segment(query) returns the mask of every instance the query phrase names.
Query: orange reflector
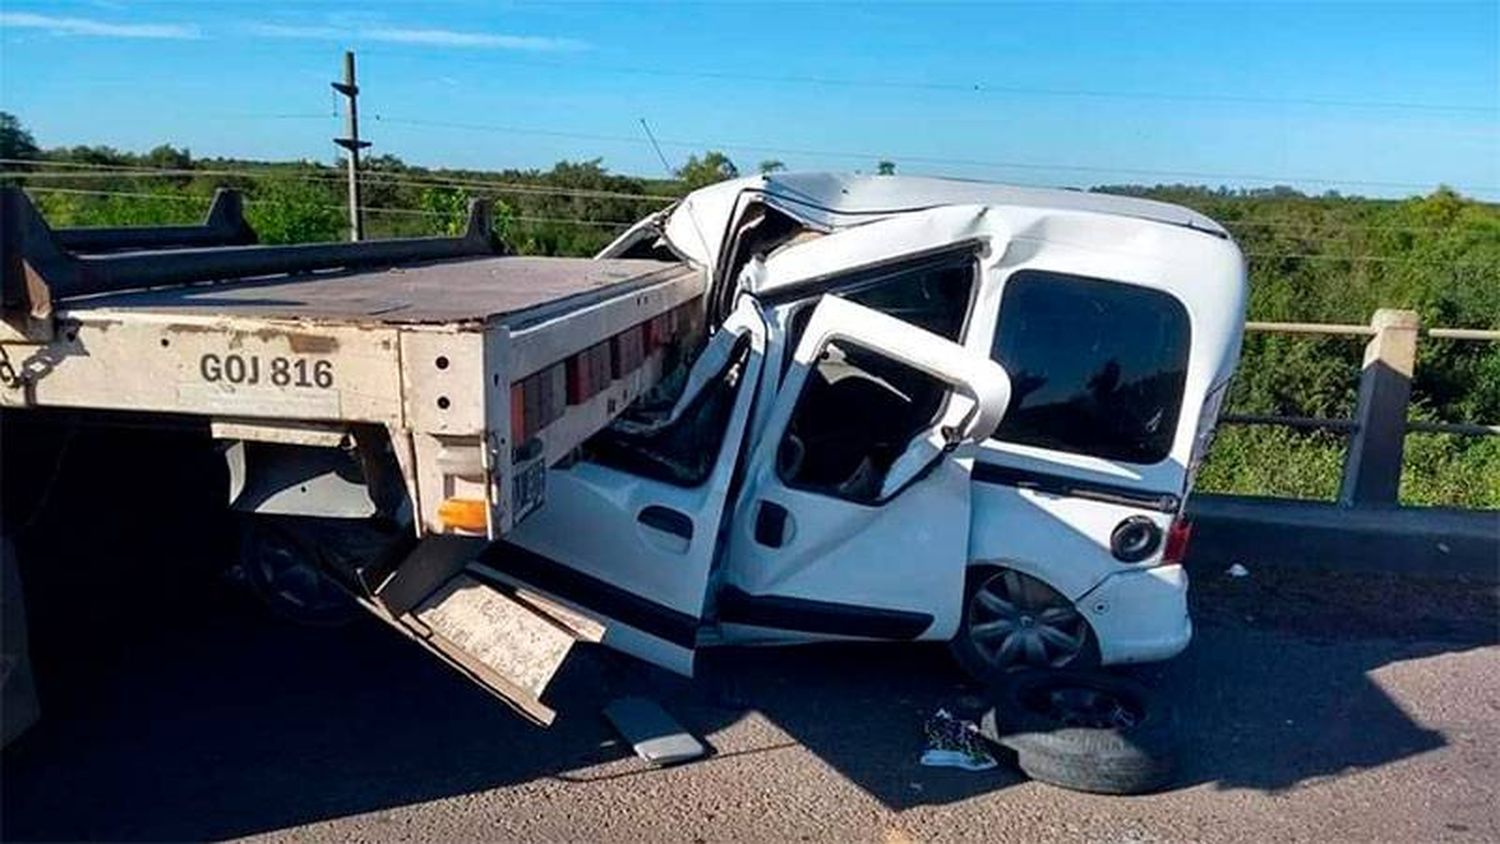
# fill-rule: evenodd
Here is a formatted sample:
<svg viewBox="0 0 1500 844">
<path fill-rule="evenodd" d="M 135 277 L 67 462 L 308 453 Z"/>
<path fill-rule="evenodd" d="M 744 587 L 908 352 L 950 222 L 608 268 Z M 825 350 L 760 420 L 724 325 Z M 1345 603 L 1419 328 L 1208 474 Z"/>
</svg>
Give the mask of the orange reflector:
<svg viewBox="0 0 1500 844">
<path fill-rule="evenodd" d="M 438 506 L 438 517 L 446 528 L 475 532 L 484 532 L 487 528 L 487 506 L 483 500 L 459 498 L 447 498 Z"/>
</svg>

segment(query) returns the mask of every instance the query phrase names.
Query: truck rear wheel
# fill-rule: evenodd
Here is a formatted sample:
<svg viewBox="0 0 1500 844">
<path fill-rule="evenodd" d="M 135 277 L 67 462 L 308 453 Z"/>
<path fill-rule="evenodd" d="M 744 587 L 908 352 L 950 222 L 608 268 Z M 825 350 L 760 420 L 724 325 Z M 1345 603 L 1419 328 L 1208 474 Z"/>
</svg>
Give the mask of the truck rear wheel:
<svg viewBox="0 0 1500 844">
<path fill-rule="evenodd" d="M 247 585 L 275 615 L 296 623 L 317 626 L 339 626 L 348 623 L 359 615 L 360 607 L 348 592 L 328 574 L 331 554 L 337 553 L 320 533 L 314 519 L 260 516 L 247 518 L 243 526 L 240 550 L 240 570 Z"/>
</svg>

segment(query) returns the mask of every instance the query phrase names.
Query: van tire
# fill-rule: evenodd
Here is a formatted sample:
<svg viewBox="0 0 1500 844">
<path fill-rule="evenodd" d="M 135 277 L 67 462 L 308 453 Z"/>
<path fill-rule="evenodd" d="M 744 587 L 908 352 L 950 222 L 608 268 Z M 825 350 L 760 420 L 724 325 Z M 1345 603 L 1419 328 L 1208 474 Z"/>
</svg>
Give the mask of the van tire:
<svg viewBox="0 0 1500 844">
<path fill-rule="evenodd" d="M 1034 780 L 1072 790 L 1115 795 L 1154 793 L 1170 783 L 1175 773 L 1178 740 L 1175 709 L 1144 686 L 1126 678 L 1100 671 L 1045 670 L 1017 672 L 992 689 L 992 704 L 980 718 L 981 735 L 1014 753 L 1019 769 Z M 1130 716 L 1109 724 L 1109 717 L 1059 715 L 1058 708 L 1048 701 L 1056 693 L 1076 695 L 1096 694 L 1099 701 L 1117 700 Z"/>
<path fill-rule="evenodd" d="M 950 652 L 965 674 L 982 684 L 988 685 L 1001 682 L 1013 672 L 1027 670 L 1027 666 L 997 667 L 991 659 L 987 658 L 970 635 L 971 616 L 974 609 L 976 593 L 996 576 L 1008 570 L 1002 567 L 989 565 L 970 567 L 967 575 L 959 627 L 949 645 Z M 1098 645 L 1092 629 L 1085 617 L 1080 625 L 1084 640 L 1075 657 L 1056 668 L 1085 669 L 1098 667 L 1100 660 Z M 1027 575 L 1016 572 L 1019 577 L 1047 591 L 1055 592 L 1040 581 Z M 1065 601 L 1060 594 L 1056 596 L 1060 600 Z"/>
</svg>

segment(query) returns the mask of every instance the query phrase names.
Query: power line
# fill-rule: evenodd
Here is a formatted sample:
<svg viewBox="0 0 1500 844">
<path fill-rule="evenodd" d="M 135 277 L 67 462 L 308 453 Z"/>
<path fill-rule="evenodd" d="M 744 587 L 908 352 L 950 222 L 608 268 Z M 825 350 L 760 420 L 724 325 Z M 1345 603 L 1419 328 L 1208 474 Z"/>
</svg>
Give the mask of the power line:
<svg viewBox="0 0 1500 844">
<path fill-rule="evenodd" d="M 211 203 L 211 198 L 178 194 L 165 194 L 157 193 L 79 189 L 25 186 L 24 190 L 29 193 L 53 193 L 57 194 L 133 198 L 171 201 L 178 202 L 188 202 L 206 206 Z"/>
<path fill-rule="evenodd" d="M 1413 101 L 1334 98 L 1271 97 L 1227 94 L 1204 94 L 1181 91 L 1143 91 L 1058 87 L 1022 86 L 983 81 L 965 82 L 861 78 L 811 75 L 756 74 L 736 71 L 692 70 L 631 65 L 589 63 L 584 65 L 523 58 L 489 56 L 472 60 L 482 63 L 536 66 L 572 72 L 586 71 L 606 73 L 795 85 L 936 91 L 995 96 L 1060 97 L 1098 99 L 1215 102 L 1280 106 L 1387 109 L 1432 112 L 1492 113 L 1500 110 L 1494 104 L 1437 103 Z"/>
<path fill-rule="evenodd" d="M 244 170 L 201 168 L 155 168 L 121 165 L 97 165 L 59 162 L 47 162 L 97 170 L 83 173 L 18 170 L 0 171 L 0 178 L 64 178 L 68 179 L 105 178 L 164 178 L 214 176 L 237 178 L 273 178 L 284 176 L 325 181 L 343 181 L 345 177 L 330 170 L 291 170 L 279 172 L 271 167 L 258 170 Z M 469 187 L 502 193 L 569 196 L 579 198 L 612 199 L 663 204 L 678 200 L 677 196 L 534 184 L 440 177 L 412 176 L 368 170 L 361 171 L 360 179 L 370 183 L 396 186 Z M 20 160 L 0 158 L 0 164 L 13 164 Z"/>
<path fill-rule="evenodd" d="M 1455 226 L 1412 226 L 1396 224 L 1370 224 L 1295 220 L 1289 219 L 1272 219 L 1270 220 L 1244 220 L 1216 221 L 1227 228 L 1262 228 L 1281 229 L 1314 228 L 1326 231 L 1355 231 L 1423 233 L 1432 233 L 1441 234 L 1459 231 Z"/>
<path fill-rule="evenodd" d="M 281 173 L 272 168 L 254 170 L 155 168 L 133 165 L 115 165 L 74 162 L 49 162 L 50 165 L 79 167 L 95 172 L 0 171 L 0 178 L 52 178 L 65 179 L 164 178 L 214 176 L 266 179 L 288 175 L 325 181 L 340 181 L 344 177 L 332 171 Z M 554 195 L 584 198 L 600 198 L 658 202 L 675 201 L 677 197 L 655 194 L 639 194 L 589 189 L 438 177 L 411 178 L 397 173 L 378 172 L 366 172 L 362 177 L 375 183 L 396 186 L 438 186 L 471 187 L 502 193 L 529 195 Z M 1295 219 L 1221 221 L 1228 229 L 1247 228 L 1320 229 L 1318 233 L 1358 231 L 1380 231 L 1422 233 L 1448 233 L 1457 230 L 1451 227 L 1430 227 L 1393 224 L 1366 224 Z M 19 163 L 22 159 L 0 159 L 0 163 Z"/>
<path fill-rule="evenodd" d="M 514 215 L 505 219 L 523 222 L 587 225 L 615 228 L 633 225 L 639 221 L 592 220 L 577 218 L 566 218 L 542 216 Z M 415 215 L 456 219 L 462 216 L 443 212 L 420 209 L 362 206 L 362 210 L 367 213 L 382 214 Z"/>
<path fill-rule="evenodd" d="M 1270 259 L 1284 259 L 1334 261 L 1357 263 L 1402 264 L 1422 264 L 1458 268 L 1494 268 L 1493 262 L 1436 259 L 1413 256 L 1342 255 L 1338 254 L 1307 253 L 1245 252 L 1247 258 Z"/>
<path fill-rule="evenodd" d="M 662 146 L 692 149 L 727 149 L 777 154 L 852 159 L 871 161 L 884 159 L 929 164 L 943 164 L 1003 170 L 1048 171 L 1069 171 L 1100 174 L 1130 174 L 1203 179 L 1229 179 L 1283 184 L 1293 182 L 1333 185 L 1357 185 L 1375 187 L 1431 189 L 1432 184 L 1424 183 L 1300 176 L 1222 173 L 1203 171 L 1158 169 L 1053 163 L 989 160 L 867 151 L 861 152 L 772 146 L 755 143 L 657 138 Z M 649 143 L 646 139 L 634 136 L 576 132 L 509 125 L 426 120 L 377 114 L 373 118 L 380 122 L 420 127 L 468 131 L 498 132 L 641 145 Z M 1500 186 L 1462 187 L 1468 193 L 1500 191 Z"/>
<path fill-rule="evenodd" d="M 367 172 L 361 176 L 378 184 L 397 186 L 434 186 L 473 187 L 500 193 L 587 198 L 601 198 L 661 202 L 677 199 L 666 195 L 641 194 L 476 180 L 448 179 L 439 177 L 410 179 L 391 173 Z M 125 178 L 172 178 L 190 176 L 218 176 L 252 178 L 275 178 L 281 175 L 271 171 L 160 168 L 153 170 L 87 172 L 0 171 L 0 178 L 114 179 Z M 1450 233 L 1458 230 L 1452 227 L 1410 226 L 1395 224 L 1366 224 L 1310 220 L 1271 219 L 1219 221 L 1226 227 L 1232 229 L 1316 229 L 1315 234 L 1325 237 L 1333 232 L 1380 231 L 1418 233 Z M 331 182 L 343 180 L 341 175 L 331 172 L 297 173 L 299 177 Z"/>
<path fill-rule="evenodd" d="M 330 112 L 265 113 L 230 113 L 206 114 L 202 117 L 214 119 L 251 120 L 322 120 L 338 117 L 337 110 Z"/>
<path fill-rule="evenodd" d="M 139 192 L 37 187 L 28 186 L 24 189 L 30 192 L 93 196 L 129 198 L 186 202 L 207 206 L 211 200 L 206 197 Z M 638 221 L 601 220 L 523 215 L 515 215 L 508 218 L 520 222 L 572 224 L 617 228 L 633 225 Z M 462 216 L 434 210 L 393 207 L 380 207 L 364 205 L 359 210 L 369 213 L 380 213 L 456 219 Z M 253 199 L 245 201 L 247 205 L 264 207 L 288 205 L 275 200 Z M 324 210 L 343 211 L 348 207 L 343 205 L 320 204 L 313 207 Z"/>
<path fill-rule="evenodd" d="M 1102 174 L 1129 174 L 1149 176 L 1219 180 L 1227 179 L 1279 184 L 1298 182 L 1331 185 L 1347 184 L 1374 187 L 1432 189 L 1432 183 L 1299 176 L 1140 168 L 974 159 L 947 157 L 766 146 L 748 143 L 658 138 L 660 145 L 691 149 L 721 148 L 789 155 L 817 156 L 861 160 L 892 159 L 909 162 L 979 167 L 998 170 L 1061 171 Z M 510 125 L 428 120 L 398 117 L 378 113 L 371 116 L 377 122 L 462 131 L 499 132 L 649 146 L 650 141 L 638 136 L 577 132 Z M 46 162 L 48 166 L 148 171 L 154 168 L 127 165 L 96 165 L 73 162 Z M 497 185 L 535 190 L 535 186 L 452 179 L 434 177 L 431 183 L 491 187 Z M 674 201 L 680 197 L 648 194 L 633 194 L 599 191 L 609 197 L 641 201 L 642 196 L 664 201 Z M 1497 186 L 1457 186 L 1459 190 L 1468 193 L 1500 191 Z M 0 164 L 31 165 L 42 163 L 35 160 L 0 158 Z M 367 178 L 378 174 L 367 171 L 362 176 Z M 198 170 L 199 175 L 218 172 Z"/>
<path fill-rule="evenodd" d="M 1249 258 L 1338 261 L 1359 263 L 1424 264 L 1460 268 L 1492 266 L 1486 261 L 1458 261 L 1409 256 L 1350 255 L 1305 253 L 1248 252 L 1244 255 Z M 39 188 L 27 187 L 27 191 L 87 195 L 127 197 L 195 202 L 200 205 L 207 204 L 207 198 L 147 193 L 60 188 Z M 520 222 L 554 223 L 615 227 L 632 226 L 637 221 L 597 220 L 531 216 L 517 216 L 510 218 Z M 395 213 L 442 217 L 452 219 L 455 215 L 424 209 L 414 209 L 364 206 L 362 210 L 374 213 Z M 272 200 L 248 200 L 249 205 L 276 205 L 283 204 Z M 346 210 L 344 205 L 320 205 L 316 207 L 331 210 Z"/>
</svg>

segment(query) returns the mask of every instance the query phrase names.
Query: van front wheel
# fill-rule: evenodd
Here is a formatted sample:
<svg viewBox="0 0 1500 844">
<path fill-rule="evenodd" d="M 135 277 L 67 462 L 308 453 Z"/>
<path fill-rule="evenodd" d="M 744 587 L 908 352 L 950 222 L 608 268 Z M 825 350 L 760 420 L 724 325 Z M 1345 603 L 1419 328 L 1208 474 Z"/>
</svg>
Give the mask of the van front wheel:
<svg viewBox="0 0 1500 844">
<path fill-rule="evenodd" d="M 1016 670 L 1028 668 L 1083 668 L 1099 664 L 1098 644 L 1087 621 L 1070 600 L 1038 579 L 1007 568 L 985 567 L 970 569 L 959 632 L 949 645 L 962 669 L 977 681 L 991 683 Z"/>
</svg>

